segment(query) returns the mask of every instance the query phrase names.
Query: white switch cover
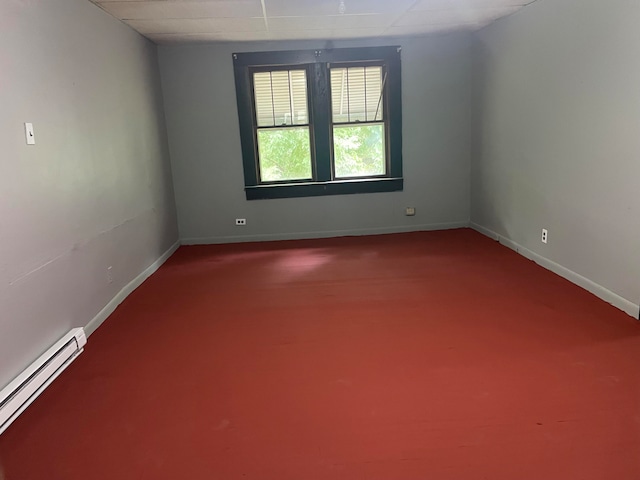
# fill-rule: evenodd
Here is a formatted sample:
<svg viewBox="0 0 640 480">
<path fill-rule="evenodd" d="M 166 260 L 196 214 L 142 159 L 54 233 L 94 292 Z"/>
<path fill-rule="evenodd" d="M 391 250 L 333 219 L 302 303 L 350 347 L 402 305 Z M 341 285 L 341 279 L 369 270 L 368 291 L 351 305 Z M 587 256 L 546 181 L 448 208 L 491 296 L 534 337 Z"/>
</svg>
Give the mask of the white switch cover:
<svg viewBox="0 0 640 480">
<path fill-rule="evenodd" d="M 34 134 L 33 125 L 32 123 L 25 123 L 25 129 L 26 141 L 28 145 L 34 145 L 35 143 L 35 138 Z"/>
</svg>

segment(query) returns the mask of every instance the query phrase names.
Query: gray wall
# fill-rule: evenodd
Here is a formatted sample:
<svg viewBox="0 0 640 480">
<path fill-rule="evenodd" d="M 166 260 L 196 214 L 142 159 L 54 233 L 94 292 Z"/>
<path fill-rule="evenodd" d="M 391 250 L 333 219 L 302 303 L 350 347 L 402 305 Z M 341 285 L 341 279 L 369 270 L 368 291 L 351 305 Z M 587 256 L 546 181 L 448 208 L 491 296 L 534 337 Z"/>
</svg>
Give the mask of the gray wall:
<svg viewBox="0 0 640 480">
<path fill-rule="evenodd" d="M 640 61 L 640 2 L 635 0 L 540 0 L 514 15 L 499 21 L 480 32 L 474 82 L 476 91 L 472 164 L 472 221 L 586 278 L 637 306 L 640 296 Z M 540 240 L 541 228 L 549 228 L 549 244 L 543 245 Z"/>
<path fill-rule="evenodd" d="M 324 48 L 325 44 L 317 42 L 221 44 L 197 46 L 159 46 L 159 55 L 181 239 L 186 243 L 211 243 L 258 239 L 293 238 L 424 229 L 466 225 L 469 217 L 470 137 L 470 36 L 464 34 L 428 38 L 392 39 L 383 44 L 402 46 L 403 143 L 405 188 L 402 192 L 289 199 L 246 201 L 245 196 L 232 60 L 232 52 L 314 48 Z M 370 45 L 361 42 L 335 42 L 335 47 Z M 416 206 L 416 217 L 404 217 L 405 206 Z M 247 218 L 247 227 L 235 227 L 234 218 Z"/>
<path fill-rule="evenodd" d="M 126 284 L 164 253 L 178 238 L 155 46 L 85 0 L 0 1 L 0 205 L 0 388 L 73 326 L 85 326 Z M 26 146 L 23 122 L 34 122 L 37 144 Z M 113 266 L 113 283 L 107 283 L 107 266 Z"/>
</svg>

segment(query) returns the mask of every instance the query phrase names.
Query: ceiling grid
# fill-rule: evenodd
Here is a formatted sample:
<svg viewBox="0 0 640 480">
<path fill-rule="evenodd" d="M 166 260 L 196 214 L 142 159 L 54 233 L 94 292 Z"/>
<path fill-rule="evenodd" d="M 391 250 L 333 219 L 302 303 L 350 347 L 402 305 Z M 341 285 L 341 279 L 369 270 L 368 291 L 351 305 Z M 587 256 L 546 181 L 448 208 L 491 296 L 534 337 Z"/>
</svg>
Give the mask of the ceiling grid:
<svg viewBox="0 0 640 480">
<path fill-rule="evenodd" d="M 113 1 L 91 0 L 95 4 L 153 41 L 160 44 L 208 42 L 321 39 L 325 40 L 398 36 L 414 36 L 442 32 L 479 29 L 500 18 L 511 14 L 535 0 L 125 0 Z"/>
</svg>

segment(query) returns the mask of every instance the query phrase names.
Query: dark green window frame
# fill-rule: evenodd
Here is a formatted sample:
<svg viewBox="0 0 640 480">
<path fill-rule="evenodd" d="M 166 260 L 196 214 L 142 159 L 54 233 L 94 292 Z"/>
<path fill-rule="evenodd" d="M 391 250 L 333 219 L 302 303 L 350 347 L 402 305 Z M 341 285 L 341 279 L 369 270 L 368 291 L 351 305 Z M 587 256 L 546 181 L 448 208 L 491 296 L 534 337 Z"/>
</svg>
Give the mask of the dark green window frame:
<svg viewBox="0 0 640 480">
<path fill-rule="evenodd" d="M 402 165 L 402 131 L 400 46 L 387 47 L 373 47 L 320 50 L 282 51 L 233 54 L 235 79 L 242 149 L 246 196 L 247 200 L 398 191 L 403 190 Z M 307 72 L 309 115 L 309 125 L 311 137 L 311 155 L 313 179 L 300 181 L 260 182 L 252 78 L 252 71 L 303 67 Z M 386 175 L 339 179 L 335 178 L 333 163 L 330 72 L 329 67 L 351 67 L 361 65 L 381 65 L 387 75 L 383 87 L 385 125 Z"/>
</svg>

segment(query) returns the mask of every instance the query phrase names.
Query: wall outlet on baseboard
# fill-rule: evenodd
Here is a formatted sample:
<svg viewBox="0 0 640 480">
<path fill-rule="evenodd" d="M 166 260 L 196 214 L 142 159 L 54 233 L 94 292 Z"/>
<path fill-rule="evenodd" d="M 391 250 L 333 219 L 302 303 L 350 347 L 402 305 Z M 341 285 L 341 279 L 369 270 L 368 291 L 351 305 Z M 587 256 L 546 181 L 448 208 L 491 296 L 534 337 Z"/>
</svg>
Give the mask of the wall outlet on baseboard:
<svg viewBox="0 0 640 480">
<path fill-rule="evenodd" d="M 415 216 L 416 212 L 416 211 L 415 207 L 406 207 L 405 211 L 405 215 L 408 216 Z"/>
<path fill-rule="evenodd" d="M 246 224 L 246 219 L 242 218 L 237 218 L 235 221 L 236 226 L 245 226 Z"/>
<path fill-rule="evenodd" d="M 548 240 L 548 230 L 546 229 L 542 229 L 541 239 L 542 243 L 547 244 Z"/>
</svg>

